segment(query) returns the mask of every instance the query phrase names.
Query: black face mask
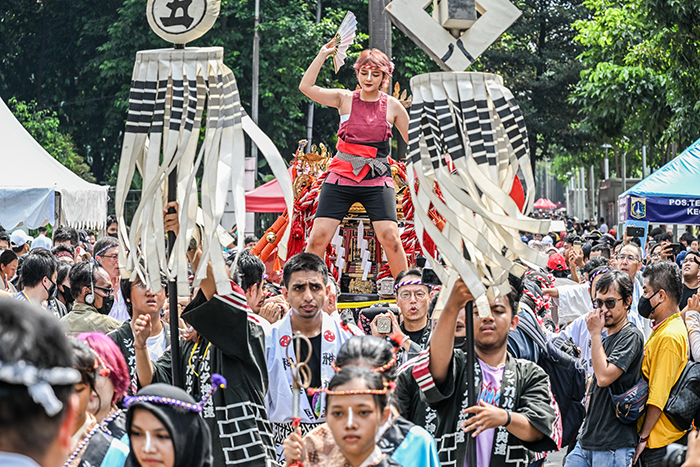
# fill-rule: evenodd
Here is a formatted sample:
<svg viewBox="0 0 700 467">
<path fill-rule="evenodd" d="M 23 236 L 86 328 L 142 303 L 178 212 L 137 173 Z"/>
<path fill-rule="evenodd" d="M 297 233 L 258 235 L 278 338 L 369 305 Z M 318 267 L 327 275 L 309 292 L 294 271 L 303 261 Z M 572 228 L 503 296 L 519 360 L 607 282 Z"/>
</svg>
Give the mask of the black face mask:
<svg viewBox="0 0 700 467">
<path fill-rule="evenodd" d="M 454 349 L 459 349 L 464 351 L 465 350 L 466 342 L 466 336 L 458 336 L 454 337 Z"/>
<path fill-rule="evenodd" d="M 52 284 L 47 290 L 45 286 L 44 287 L 48 294 L 48 299 L 49 301 L 55 299 L 57 294 L 57 284 L 53 282 L 50 283 Z"/>
<path fill-rule="evenodd" d="M 73 298 L 70 287 L 64 286 L 63 287 L 63 291 L 62 289 L 61 294 L 64 299 L 66 303 L 73 303 L 75 299 Z"/>
<path fill-rule="evenodd" d="M 650 300 L 660 291 L 656 291 L 650 298 L 640 297 L 637 310 L 640 315 L 641 316 L 649 320 L 652 313 L 653 313 L 660 303 L 655 306 L 651 306 Z"/>
<path fill-rule="evenodd" d="M 111 237 L 118 238 L 118 233 L 114 232 L 116 233 L 108 233 L 107 235 Z"/>
<path fill-rule="evenodd" d="M 114 303 L 114 297 L 111 293 L 110 295 L 106 297 L 102 297 L 102 306 L 98 309 L 97 310 L 100 314 L 107 315 L 109 314 L 111 310 Z"/>
</svg>

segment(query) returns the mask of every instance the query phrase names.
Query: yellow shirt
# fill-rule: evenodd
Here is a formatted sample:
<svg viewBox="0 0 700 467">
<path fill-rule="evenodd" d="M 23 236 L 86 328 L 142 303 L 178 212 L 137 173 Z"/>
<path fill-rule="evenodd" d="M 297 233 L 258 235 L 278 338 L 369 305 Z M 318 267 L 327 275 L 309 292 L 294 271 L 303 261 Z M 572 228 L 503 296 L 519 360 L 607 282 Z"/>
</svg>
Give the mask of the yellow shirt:
<svg viewBox="0 0 700 467">
<path fill-rule="evenodd" d="M 688 361 L 688 349 L 687 330 L 681 318 L 680 313 L 676 313 L 657 326 L 651 334 L 645 345 L 642 367 L 643 376 L 649 382 L 649 397 L 647 403 L 663 410 L 665 406 L 671 390 L 683 371 Z M 647 444 L 648 448 L 654 449 L 663 447 L 681 438 L 685 432 L 677 430 L 663 412 L 650 434 Z M 644 417 L 638 422 L 638 429 L 642 428 Z"/>
</svg>

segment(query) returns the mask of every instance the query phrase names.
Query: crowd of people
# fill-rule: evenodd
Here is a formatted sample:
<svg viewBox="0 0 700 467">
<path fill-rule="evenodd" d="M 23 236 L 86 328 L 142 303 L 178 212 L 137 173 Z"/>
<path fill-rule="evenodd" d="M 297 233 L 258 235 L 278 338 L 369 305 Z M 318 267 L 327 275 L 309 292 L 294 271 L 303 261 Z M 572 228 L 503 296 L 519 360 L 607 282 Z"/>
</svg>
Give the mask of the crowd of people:
<svg viewBox="0 0 700 467">
<path fill-rule="evenodd" d="M 105 237 L 67 227 L 56 228 L 50 240 L 42 228 L 35 239 L 20 230 L 0 236 L 0 465 L 33 466 L 123 465 L 214 466 L 466 466 L 470 436 L 475 439 L 477 466 L 543 465 L 549 452 L 566 450 L 565 466 L 662 465 L 672 443 L 688 444 L 687 467 L 700 462 L 697 434 L 689 427 L 679 426 L 665 407 L 687 364 L 700 358 L 700 308 L 698 239 L 688 230 L 675 242 L 663 225 L 650 231 L 647 238 L 632 236 L 626 228 L 618 241 L 602 220 L 582 225 L 569 220 L 567 233 L 522 234 L 524 242 L 548 255 L 547 269 L 531 269 L 522 277 L 509 276 L 509 294 L 489 298 L 490 316 L 466 315 L 472 294 L 461 280 L 449 292 L 442 310 L 434 312 L 441 288 L 421 267 L 404 270 L 395 277 L 393 301 L 351 310 L 339 305 L 340 287 L 321 258 L 312 253 L 299 253 L 286 261 L 279 285 L 270 279 L 261 260 L 244 248 L 223 249 L 234 293 L 220 296 L 210 274 L 186 297 L 179 297 L 179 348 L 171 348 L 166 278 L 120 277 L 115 221 L 111 217 Z M 474 323 L 475 382 L 468 379 L 466 319 Z M 187 252 L 194 271 L 200 266 L 201 248 Z M 175 361 L 183 380 L 181 388 L 172 385 Z M 300 369 L 309 390 L 295 393 Z M 475 391 L 477 405 L 468 405 L 469 391 Z M 149 284 L 161 280 L 157 293 Z M 308 339 L 297 346 L 298 334 Z M 178 230 L 171 216 L 167 225 Z"/>
</svg>

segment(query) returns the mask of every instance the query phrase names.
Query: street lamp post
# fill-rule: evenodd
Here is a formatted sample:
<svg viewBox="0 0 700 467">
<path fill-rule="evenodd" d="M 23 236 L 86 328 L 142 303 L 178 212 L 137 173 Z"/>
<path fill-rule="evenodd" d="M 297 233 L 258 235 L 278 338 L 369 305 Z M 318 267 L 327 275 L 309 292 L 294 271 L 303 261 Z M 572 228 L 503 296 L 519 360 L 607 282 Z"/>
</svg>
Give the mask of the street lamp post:
<svg viewBox="0 0 700 467">
<path fill-rule="evenodd" d="M 601 147 L 605 149 L 604 169 L 604 173 L 605 177 L 606 180 L 610 178 L 609 167 L 608 150 L 613 147 L 611 145 L 606 143 L 601 146 Z"/>
</svg>

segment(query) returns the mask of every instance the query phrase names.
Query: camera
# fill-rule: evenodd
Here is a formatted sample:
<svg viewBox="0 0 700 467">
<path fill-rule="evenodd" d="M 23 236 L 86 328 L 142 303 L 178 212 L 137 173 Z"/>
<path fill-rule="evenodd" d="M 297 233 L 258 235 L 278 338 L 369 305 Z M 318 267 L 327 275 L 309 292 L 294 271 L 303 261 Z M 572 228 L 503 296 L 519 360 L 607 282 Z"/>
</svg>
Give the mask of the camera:
<svg viewBox="0 0 700 467">
<path fill-rule="evenodd" d="M 376 326 L 377 324 L 377 331 L 382 334 L 391 333 L 392 329 L 392 321 L 390 317 L 379 317 L 378 316 Z"/>
<path fill-rule="evenodd" d="M 687 450 L 687 446 L 682 445 L 677 443 L 673 443 L 668 445 L 666 449 L 666 453 L 661 463 L 661 467 L 681 467 L 684 462 L 685 462 Z"/>
</svg>

